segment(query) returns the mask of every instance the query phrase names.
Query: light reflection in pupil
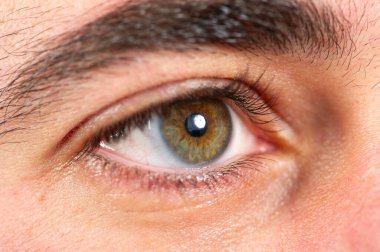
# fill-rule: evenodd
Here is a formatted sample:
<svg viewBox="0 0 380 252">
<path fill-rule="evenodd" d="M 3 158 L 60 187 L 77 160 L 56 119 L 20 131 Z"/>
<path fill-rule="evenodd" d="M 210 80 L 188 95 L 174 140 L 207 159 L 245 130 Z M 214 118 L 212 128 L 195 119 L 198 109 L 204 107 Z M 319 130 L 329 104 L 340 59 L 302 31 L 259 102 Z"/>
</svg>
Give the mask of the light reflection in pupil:
<svg viewBox="0 0 380 252">
<path fill-rule="evenodd" d="M 204 115 L 194 113 L 192 114 L 186 118 L 185 123 L 185 127 L 190 136 L 195 137 L 201 137 L 206 134 L 208 126 L 207 120 Z"/>
</svg>

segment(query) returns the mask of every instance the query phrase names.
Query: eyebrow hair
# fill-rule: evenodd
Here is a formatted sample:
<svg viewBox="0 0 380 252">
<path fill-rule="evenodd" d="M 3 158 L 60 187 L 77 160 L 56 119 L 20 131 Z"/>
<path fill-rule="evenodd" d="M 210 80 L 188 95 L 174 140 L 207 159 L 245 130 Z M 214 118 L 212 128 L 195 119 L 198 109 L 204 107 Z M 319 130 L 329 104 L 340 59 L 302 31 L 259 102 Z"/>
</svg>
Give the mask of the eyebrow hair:
<svg viewBox="0 0 380 252">
<path fill-rule="evenodd" d="M 318 7 L 311 1 L 283 0 L 213 0 L 209 1 L 153 0 L 154 1 L 127 2 L 112 11 L 74 31 L 65 34 L 46 44 L 56 45 L 36 53 L 34 59 L 18 72 L 16 76 L 0 93 L 0 111 L 3 115 L 0 125 L 0 136 L 24 128 L 6 129 L 5 125 L 10 121 L 23 120 L 26 116 L 38 113 L 42 107 L 54 102 L 51 97 L 64 89 L 68 90 L 75 88 L 66 83 L 62 85 L 63 80 L 74 80 L 84 78 L 92 70 L 107 67 L 120 57 L 120 53 L 137 50 L 148 51 L 168 50 L 182 52 L 192 50 L 201 50 L 204 45 L 212 45 L 243 50 L 259 54 L 295 54 L 300 53 L 313 57 L 320 55 L 338 56 L 342 54 L 346 46 L 347 37 L 346 32 L 348 28 L 327 5 Z"/>
</svg>

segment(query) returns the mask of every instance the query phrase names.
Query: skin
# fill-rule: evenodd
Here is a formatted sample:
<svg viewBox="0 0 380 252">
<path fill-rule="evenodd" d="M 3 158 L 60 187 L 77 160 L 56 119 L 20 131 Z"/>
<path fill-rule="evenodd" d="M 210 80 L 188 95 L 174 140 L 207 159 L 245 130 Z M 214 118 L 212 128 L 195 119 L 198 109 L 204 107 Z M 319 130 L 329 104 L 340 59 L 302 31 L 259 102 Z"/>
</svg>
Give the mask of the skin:
<svg viewBox="0 0 380 252">
<path fill-rule="evenodd" d="M 61 104 L 62 113 L 48 115 L 42 123 L 30 122 L 31 130 L 4 137 L 0 150 L 0 251 L 216 251 L 220 250 L 249 251 L 380 251 L 380 115 L 378 111 L 380 107 L 380 3 L 376 0 L 357 1 L 341 0 L 337 5 L 335 0 L 325 0 L 337 11 L 341 11 L 355 28 L 351 36 L 356 43 L 356 54 L 347 62 L 317 60 L 313 62 L 288 56 L 254 56 L 212 47 L 215 53 L 198 52 L 183 54 L 173 52 L 147 53 L 138 54 L 140 60 L 128 66 L 116 65 L 94 73 L 94 78 L 83 88 L 72 92 L 72 99 Z M 197 194 L 182 201 L 176 193 L 156 194 L 143 191 L 131 192 L 125 189 L 110 189 L 106 181 L 91 179 L 80 164 L 66 169 L 58 165 L 75 149 L 80 148 L 80 135 L 62 149 L 48 155 L 67 133 L 87 117 L 134 93 L 156 87 L 160 83 L 173 83 L 184 79 L 206 77 L 230 78 L 246 70 L 247 63 L 250 67 L 247 79 L 254 80 L 266 69 L 263 81 L 274 83 L 269 89 L 271 94 L 279 93 L 276 110 L 289 128 L 271 137 L 290 143 L 286 145 L 280 144 L 281 154 L 273 154 L 274 161 L 263 172 L 247 176 L 226 189 L 219 189 L 215 196 Z M 2 0 L 0 14 L 0 85 L 5 87 L 10 72 L 33 57 L 32 51 L 42 46 L 39 42 L 67 31 L 71 31 L 111 10 L 120 1 L 88 0 L 69 1 L 15 0 Z M 154 94 L 146 93 L 143 100 L 158 99 Z M 10 145 L 8 139 L 24 140 Z M 139 102 L 129 100 L 133 107 L 138 107 Z M 105 79 L 108 83 L 107 90 L 102 87 Z M 287 146 L 291 146 L 293 151 L 286 151 Z"/>
</svg>

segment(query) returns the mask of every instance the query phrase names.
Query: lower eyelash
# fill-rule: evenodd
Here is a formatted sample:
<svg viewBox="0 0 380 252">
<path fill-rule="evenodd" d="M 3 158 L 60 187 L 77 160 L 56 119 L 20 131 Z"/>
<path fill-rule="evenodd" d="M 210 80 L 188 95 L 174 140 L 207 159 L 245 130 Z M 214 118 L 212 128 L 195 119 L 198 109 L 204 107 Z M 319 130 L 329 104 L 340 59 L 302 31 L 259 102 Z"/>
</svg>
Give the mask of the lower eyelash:
<svg viewBox="0 0 380 252">
<path fill-rule="evenodd" d="M 200 169 L 190 171 L 189 173 L 178 174 L 176 173 L 160 172 L 145 170 L 138 167 L 129 167 L 110 160 L 94 153 L 88 156 L 83 160 L 87 170 L 95 177 L 100 177 L 109 181 L 112 187 L 121 188 L 126 188 L 129 190 L 138 190 L 154 192 L 171 191 L 183 192 L 191 190 L 208 189 L 214 191 L 225 186 L 233 183 L 235 179 L 242 178 L 247 171 L 257 172 L 266 166 L 264 164 L 265 157 L 257 155 L 243 158 L 222 167 L 220 167 L 209 171 Z M 124 186 L 126 183 L 128 186 Z"/>
<path fill-rule="evenodd" d="M 213 191 L 224 188 L 236 182 L 252 176 L 248 176 L 250 172 L 256 172 L 265 167 L 264 154 L 256 154 L 251 156 L 243 157 L 222 167 L 206 168 L 168 172 L 164 172 L 142 169 L 138 166 L 130 167 L 123 165 L 98 154 L 97 151 L 102 141 L 109 139 L 117 141 L 128 135 L 130 129 L 137 127 L 144 127 L 152 114 L 159 114 L 162 107 L 178 100 L 208 98 L 214 98 L 229 99 L 236 104 L 254 125 L 258 126 L 271 123 L 275 115 L 271 110 L 273 103 L 264 102 L 257 93 L 254 86 L 248 86 L 237 80 L 231 80 L 231 83 L 221 88 L 206 88 L 188 93 L 160 105 L 145 109 L 145 112 L 136 114 L 102 129 L 92 138 L 74 160 L 79 166 L 83 164 L 88 172 L 101 182 L 107 182 L 108 187 L 129 190 L 154 191 L 152 192 L 169 191 L 182 192 L 199 190 L 200 193 L 206 189 Z M 270 121 L 265 119 L 261 120 L 261 115 L 267 115 L 272 114 Z"/>
</svg>

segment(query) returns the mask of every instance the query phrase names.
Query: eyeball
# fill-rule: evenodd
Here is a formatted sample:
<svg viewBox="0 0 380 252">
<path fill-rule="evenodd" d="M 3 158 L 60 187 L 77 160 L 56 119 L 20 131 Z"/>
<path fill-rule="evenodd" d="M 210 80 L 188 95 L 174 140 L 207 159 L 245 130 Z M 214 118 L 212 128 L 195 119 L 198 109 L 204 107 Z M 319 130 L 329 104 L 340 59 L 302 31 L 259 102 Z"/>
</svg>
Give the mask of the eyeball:
<svg viewBox="0 0 380 252">
<path fill-rule="evenodd" d="M 259 139 L 232 108 L 220 99 L 205 98 L 197 100 L 183 100 L 175 102 L 161 109 L 160 113 L 153 113 L 148 117 L 144 117 L 144 122 L 138 126 L 125 125 L 118 131 L 111 132 L 101 141 L 99 153 L 124 164 L 152 169 L 158 168 L 167 169 L 198 169 L 222 163 L 227 160 L 233 160 L 244 155 L 262 152 L 265 148 Z"/>
</svg>

